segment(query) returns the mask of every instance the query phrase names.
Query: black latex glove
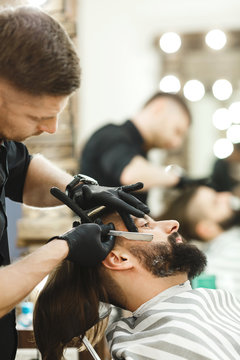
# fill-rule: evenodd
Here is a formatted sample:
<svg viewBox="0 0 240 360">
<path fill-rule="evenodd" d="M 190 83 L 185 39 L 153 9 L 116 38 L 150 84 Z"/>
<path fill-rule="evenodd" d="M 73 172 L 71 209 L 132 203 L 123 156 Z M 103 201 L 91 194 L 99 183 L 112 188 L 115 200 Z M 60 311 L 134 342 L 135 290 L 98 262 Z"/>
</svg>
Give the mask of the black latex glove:
<svg viewBox="0 0 240 360">
<path fill-rule="evenodd" d="M 143 184 L 139 181 L 138 183 L 130 185 L 118 187 L 106 187 L 98 185 L 86 184 L 78 184 L 72 188 L 67 185 L 67 190 L 68 196 L 72 199 L 83 209 L 90 209 L 99 206 L 105 206 L 111 209 L 115 210 L 122 216 L 123 220 L 127 227 L 129 231 L 137 231 L 135 226 L 131 220 L 130 214 L 131 214 L 137 217 L 144 217 L 145 213 L 149 213 L 150 211 L 148 207 L 134 196 L 129 193 L 139 190 L 143 188 Z M 123 217 L 121 214 L 125 214 Z"/>
<path fill-rule="evenodd" d="M 59 236 L 54 237 L 50 239 L 50 241 L 54 239 L 63 239 L 67 241 L 69 248 L 69 253 L 67 257 L 68 260 L 78 263 L 82 266 L 94 266 L 104 260 L 114 246 L 115 241 L 115 237 L 107 235 L 109 231 L 115 229 L 114 225 L 111 223 L 104 225 L 100 225 L 93 223 L 89 223 L 76 226 L 67 232 Z"/>
<path fill-rule="evenodd" d="M 128 231 L 133 232 L 138 232 L 138 228 L 136 226 L 132 217 L 127 213 L 120 211 L 119 210 L 119 215 L 120 215 Z"/>
<path fill-rule="evenodd" d="M 139 182 L 138 183 L 130 185 L 118 187 L 107 187 L 98 185 L 86 184 L 79 184 L 74 187 L 70 189 L 67 187 L 69 197 L 75 201 L 82 209 L 86 209 L 93 208 L 97 206 L 107 206 L 118 211 L 124 211 L 137 217 L 143 217 L 145 213 L 149 213 L 149 208 L 143 203 L 134 196 L 129 193 L 134 192 L 143 188 L 143 183 Z"/>
<path fill-rule="evenodd" d="M 179 182 L 174 186 L 179 189 L 184 189 L 193 186 L 205 186 L 212 187 L 212 183 L 210 178 L 207 177 L 203 178 L 199 178 L 193 179 L 186 176 L 183 176 L 179 178 Z"/>
</svg>

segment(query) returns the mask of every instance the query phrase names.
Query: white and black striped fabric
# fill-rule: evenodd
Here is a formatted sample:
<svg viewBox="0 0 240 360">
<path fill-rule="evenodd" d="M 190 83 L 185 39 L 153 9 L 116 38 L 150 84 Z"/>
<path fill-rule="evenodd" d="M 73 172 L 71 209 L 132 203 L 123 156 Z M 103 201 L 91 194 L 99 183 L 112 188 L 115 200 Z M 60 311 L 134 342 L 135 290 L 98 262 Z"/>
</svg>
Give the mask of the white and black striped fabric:
<svg viewBox="0 0 240 360">
<path fill-rule="evenodd" d="M 207 266 L 204 273 L 216 275 L 216 284 L 217 288 L 224 289 L 228 290 L 234 295 L 240 298 L 240 261 L 239 257 L 240 251 L 240 226 L 234 227 L 222 233 L 216 238 L 206 243 L 206 248 L 204 251 L 207 257 Z"/>
<path fill-rule="evenodd" d="M 113 359 L 142 360 L 148 360 L 152 359 L 159 360 L 235 360 L 240 359 L 240 301 L 225 290 L 197 289 L 192 289 L 188 280 L 186 283 L 169 288 L 144 304 L 134 312 L 132 317 L 122 319 L 111 325 L 107 332 L 107 338 Z"/>
</svg>

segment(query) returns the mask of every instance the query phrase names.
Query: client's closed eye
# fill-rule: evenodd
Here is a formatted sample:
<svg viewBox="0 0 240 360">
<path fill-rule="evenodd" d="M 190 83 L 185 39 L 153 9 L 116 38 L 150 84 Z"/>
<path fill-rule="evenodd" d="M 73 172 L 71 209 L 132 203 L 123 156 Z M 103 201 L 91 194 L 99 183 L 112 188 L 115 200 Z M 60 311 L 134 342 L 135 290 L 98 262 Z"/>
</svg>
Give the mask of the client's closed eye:
<svg viewBox="0 0 240 360">
<path fill-rule="evenodd" d="M 151 224 L 152 222 L 150 217 L 149 220 L 147 216 L 143 218 L 136 218 L 135 216 L 134 220 L 135 224 L 139 229 L 142 228 L 151 228 Z"/>
<path fill-rule="evenodd" d="M 144 219 L 140 219 L 138 223 L 136 224 L 140 229 L 141 227 L 148 228 L 149 226 L 149 222 Z"/>
</svg>

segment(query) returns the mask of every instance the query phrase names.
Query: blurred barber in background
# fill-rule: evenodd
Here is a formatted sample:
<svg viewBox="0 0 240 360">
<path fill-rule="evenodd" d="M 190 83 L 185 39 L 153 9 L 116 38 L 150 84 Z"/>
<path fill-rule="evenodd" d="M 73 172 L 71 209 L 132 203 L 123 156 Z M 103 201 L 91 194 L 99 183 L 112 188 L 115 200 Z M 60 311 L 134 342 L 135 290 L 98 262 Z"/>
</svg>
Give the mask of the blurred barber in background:
<svg viewBox="0 0 240 360">
<path fill-rule="evenodd" d="M 231 291 L 234 294 L 240 297 L 240 204 L 240 200 L 234 196 L 229 192 L 217 192 L 212 188 L 205 186 L 195 186 L 185 189 L 170 202 L 159 218 L 161 220 L 172 218 L 180 222 L 180 233 L 188 240 L 197 240 L 195 244 L 203 250 L 207 257 L 207 264 L 206 273 L 216 276 L 216 287 Z"/>
<path fill-rule="evenodd" d="M 96 179 L 100 185 L 117 186 L 124 185 L 138 181 L 144 182 L 144 192 L 138 193 L 138 197 L 146 203 L 148 190 L 155 187 L 174 187 L 179 183 L 180 179 L 178 175 L 172 171 L 166 172 L 163 166 L 154 165 L 147 159 L 148 151 L 155 148 L 168 150 L 180 148 L 183 143 L 191 122 L 191 115 L 187 106 L 180 96 L 173 94 L 159 92 L 152 96 L 145 104 L 142 109 L 129 120 L 120 125 L 113 124 L 109 124 L 97 130 L 90 138 L 86 144 L 82 152 L 80 162 L 80 171 Z"/>
</svg>

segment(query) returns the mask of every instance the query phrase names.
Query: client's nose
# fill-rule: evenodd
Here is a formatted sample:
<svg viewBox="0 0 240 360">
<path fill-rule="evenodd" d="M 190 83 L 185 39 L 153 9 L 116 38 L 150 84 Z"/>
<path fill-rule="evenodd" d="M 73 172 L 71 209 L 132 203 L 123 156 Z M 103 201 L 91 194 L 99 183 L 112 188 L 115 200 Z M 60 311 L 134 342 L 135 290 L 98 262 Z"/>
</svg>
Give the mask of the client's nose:
<svg viewBox="0 0 240 360">
<path fill-rule="evenodd" d="M 178 221 L 174 220 L 169 220 L 165 221 L 160 221 L 161 225 L 161 226 L 166 233 L 169 234 L 173 233 L 178 231 L 179 227 L 179 225 Z"/>
</svg>

